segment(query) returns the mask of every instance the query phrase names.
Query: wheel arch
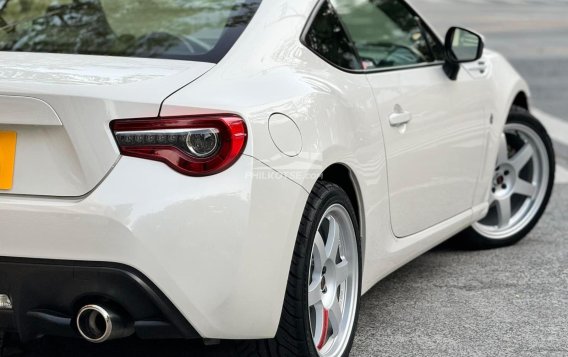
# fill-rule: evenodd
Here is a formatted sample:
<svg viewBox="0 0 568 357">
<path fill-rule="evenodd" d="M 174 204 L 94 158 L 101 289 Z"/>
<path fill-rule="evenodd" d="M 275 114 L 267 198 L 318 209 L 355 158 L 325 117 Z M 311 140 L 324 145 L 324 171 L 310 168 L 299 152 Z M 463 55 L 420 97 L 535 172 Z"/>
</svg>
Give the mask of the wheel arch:
<svg viewBox="0 0 568 357">
<path fill-rule="evenodd" d="M 513 100 L 512 106 L 515 106 L 520 107 L 527 110 L 528 112 L 530 109 L 529 100 L 527 94 L 522 90 L 518 92 Z"/>
<path fill-rule="evenodd" d="M 363 259 L 365 256 L 365 218 L 363 202 L 359 184 L 355 174 L 351 168 L 345 164 L 341 163 L 334 163 L 326 168 L 320 176 L 319 180 L 334 183 L 341 187 L 347 194 L 354 208 L 359 229 L 359 237 L 361 241 L 361 255 Z"/>
</svg>

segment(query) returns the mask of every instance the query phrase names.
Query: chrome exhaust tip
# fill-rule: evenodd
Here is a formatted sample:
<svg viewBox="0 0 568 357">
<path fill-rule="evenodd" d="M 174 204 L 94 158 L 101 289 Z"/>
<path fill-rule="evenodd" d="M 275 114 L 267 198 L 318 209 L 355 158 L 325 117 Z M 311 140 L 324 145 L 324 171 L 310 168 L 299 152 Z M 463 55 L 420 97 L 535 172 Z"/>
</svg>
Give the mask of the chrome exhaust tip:
<svg viewBox="0 0 568 357">
<path fill-rule="evenodd" d="M 85 305 L 78 313 L 76 319 L 76 326 L 81 336 L 86 340 L 93 343 L 101 343 L 113 339 L 128 337 L 134 333 L 133 325 L 125 320 L 112 310 L 98 305 Z"/>
</svg>

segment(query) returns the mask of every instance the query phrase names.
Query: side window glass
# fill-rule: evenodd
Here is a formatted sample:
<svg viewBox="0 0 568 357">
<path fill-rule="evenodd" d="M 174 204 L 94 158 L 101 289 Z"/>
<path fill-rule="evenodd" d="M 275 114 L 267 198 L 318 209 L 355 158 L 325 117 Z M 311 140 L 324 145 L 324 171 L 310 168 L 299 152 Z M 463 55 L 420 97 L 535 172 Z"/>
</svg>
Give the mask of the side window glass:
<svg viewBox="0 0 568 357">
<path fill-rule="evenodd" d="M 438 58 L 439 46 L 417 16 L 400 0 L 331 0 L 340 18 L 346 27 L 366 69 L 383 68 L 389 68 L 431 62 Z"/>
<path fill-rule="evenodd" d="M 328 1 L 325 1 L 317 13 L 304 39 L 306 45 L 315 52 L 328 61 L 335 65 L 345 69 L 358 70 L 362 69 L 361 64 L 349 39 L 347 34 L 340 21 L 337 14 Z"/>
</svg>

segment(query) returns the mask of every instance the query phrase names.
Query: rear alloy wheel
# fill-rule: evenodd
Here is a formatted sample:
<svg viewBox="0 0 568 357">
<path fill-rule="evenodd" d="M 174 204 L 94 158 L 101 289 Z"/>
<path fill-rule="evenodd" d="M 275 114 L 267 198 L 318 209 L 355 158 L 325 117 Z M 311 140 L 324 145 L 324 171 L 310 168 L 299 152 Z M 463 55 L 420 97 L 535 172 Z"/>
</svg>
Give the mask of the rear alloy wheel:
<svg viewBox="0 0 568 357">
<path fill-rule="evenodd" d="M 339 356 L 346 348 L 352 334 L 359 295 L 359 273 L 357 240 L 352 221 L 345 207 L 339 204 L 334 204 L 328 208 L 320 222 L 313 244 L 310 261 L 310 270 L 308 276 L 308 301 L 310 328 L 313 342 L 320 356 Z"/>
<path fill-rule="evenodd" d="M 325 182 L 317 182 L 309 198 L 305 209 L 297 238 L 292 261 L 280 324 L 275 339 L 242 344 L 239 355 L 262 356 L 299 356 L 314 357 L 349 356 L 356 329 L 361 285 L 361 252 L 358 234 L 359 230 L 353 206 L 347 194 L 336 184 Z"/>
<path fill-rule="evenodd" d="M 515 108 L 512 112 L 501 136 L 498 157 L 494 174 L 491 184 L 490 205 L 487 216 L 474 224 L 466 233 L 466 243 L 477 248 L 490 248 L 511 245 L 523 238 L 536 224 L 542 215 L 549 200 L 554 180 L 555 164 L 553 147 L 550 138 L 540 123 L 525 110 Z"/>
</svg>

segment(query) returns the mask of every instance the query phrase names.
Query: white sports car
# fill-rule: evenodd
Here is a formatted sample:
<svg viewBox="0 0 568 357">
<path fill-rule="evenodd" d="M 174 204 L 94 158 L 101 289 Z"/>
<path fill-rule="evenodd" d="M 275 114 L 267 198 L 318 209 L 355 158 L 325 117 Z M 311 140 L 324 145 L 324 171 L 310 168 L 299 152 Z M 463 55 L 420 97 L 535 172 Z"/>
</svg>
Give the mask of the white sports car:
<svg viewBox="0 0 568 357">
<path fill-rule="evenodd" d="M 501 55 L 484 49 L 483 38 L 467 29 L 451 28 L 443 41 L 404 0 L 22 0 L 0 1 L 0 243 L 0 330 L 16 332 L 24 342 L 45 335 L 80 337 L 95 343 L 124 337 L 241 340 L 242 353 L 265 356 L 348 356 L 356 329 L 360 296 L 386 275 L 455 234 L 461 244 L 478 249 L 516 244 L 533 228 L 545 210 L 554 183 L 554 152 L 545 128 L 530 114 L 528 85 Z"/>
</svg>

